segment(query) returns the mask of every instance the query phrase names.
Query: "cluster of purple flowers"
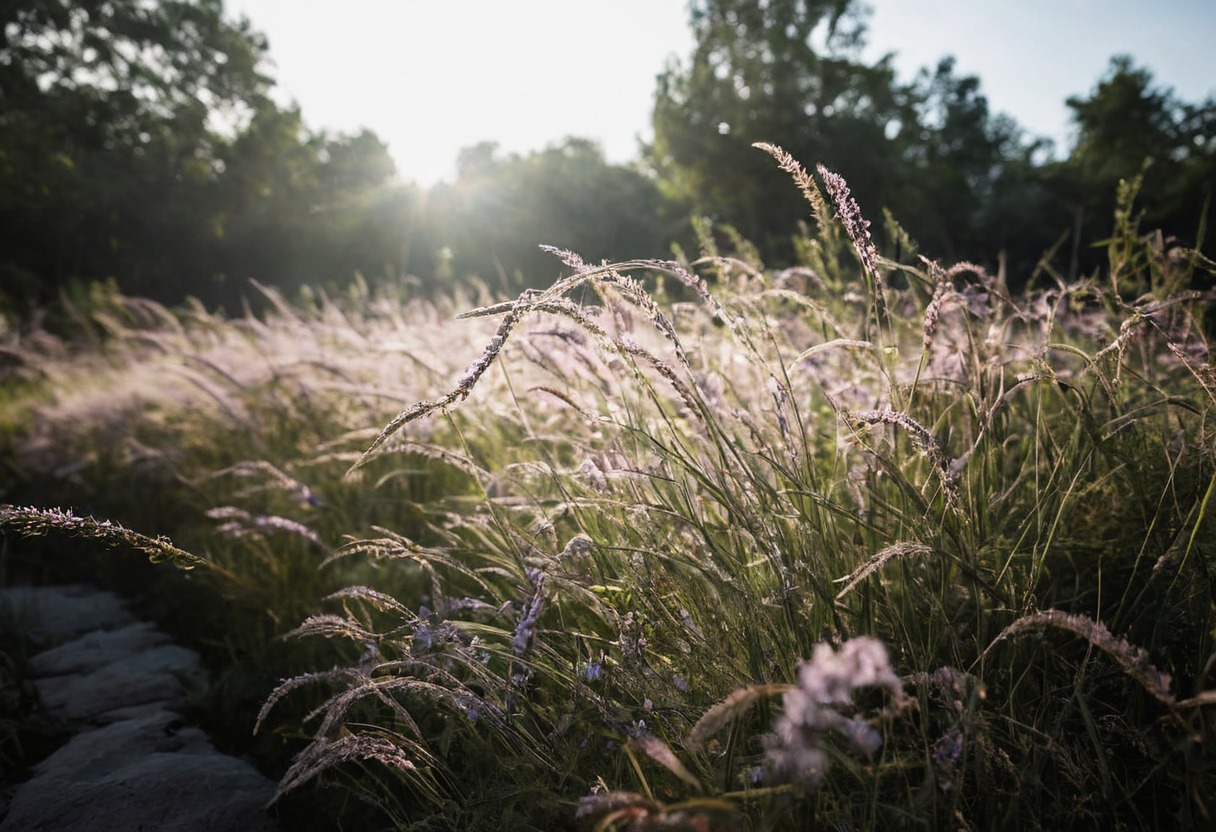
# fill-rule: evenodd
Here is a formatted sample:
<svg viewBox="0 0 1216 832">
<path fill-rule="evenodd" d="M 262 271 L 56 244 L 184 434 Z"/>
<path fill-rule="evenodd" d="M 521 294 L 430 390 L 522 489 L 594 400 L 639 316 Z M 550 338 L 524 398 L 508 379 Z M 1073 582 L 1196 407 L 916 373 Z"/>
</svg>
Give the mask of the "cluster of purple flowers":
<svg viewBox="0 0 1216 832">
<path fill-rule="evenodd" d="M 809 790 L 817 787 L 830 766 L 829 758 L 822 745 L 823 736 L 832 733 L 842 735 L 854 751 L 870 757 L 882 744 L 882 735 L 871 722 L 857 715 L 847 716 L 843 711 L 852 709 L 854 692 L 859 688 L 874 687 L 885 689 L 897 704 L 904 698 L 902 683 L 891 667 L 885 647 L 875 638 L 859 637 L 845 642 L 837 652 L 828 644 L 817 645 L 810 661 L 803 662 L 799 669 L 797 686 L 786 692 L 783 698 L 783 712 L 774 725 L 774 732 L 764 739 L 770 768 L 780 780 L 803 783 Z"/>
</svg>

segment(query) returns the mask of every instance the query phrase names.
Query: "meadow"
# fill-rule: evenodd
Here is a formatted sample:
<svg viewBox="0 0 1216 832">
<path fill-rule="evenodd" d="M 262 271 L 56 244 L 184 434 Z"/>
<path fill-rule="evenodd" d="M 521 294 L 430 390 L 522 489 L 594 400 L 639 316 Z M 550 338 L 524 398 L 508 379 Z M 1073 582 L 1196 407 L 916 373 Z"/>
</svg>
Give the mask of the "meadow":
<svg viewBox="0 0 1216 832">
<path fill-rule="evenodd" d="M 283 828 L 696 830 L 843 829 L 1204 829 L 1216 824 L 1216 584 L 1215 464 L 1216 380 L 1209 348 L 1215 263 L 1138 225 L 1135 182 L 1123 183 L 1103 270 L 1066 282 L 1047 253 L 1023 290 L 973 264 L 932 262 L 888 219 L 901 253 L 879 252 L 843 177 L 821 168 L 817 180 L 778 147 L 761 146 L 805 194 L 810 215 L 794 268 L 768 270 L 743 239 L 703 222 L 696 256 L 595 264 L 553 249 L 556 282 L 507 300 L 474 288 L 426 299 L 355 283 L 342 298 L 312 291 L 295 300 L 258 286 L 265 310 L 223 317 L 195 305 L 175 309 L 102 291 L 72 307 L 74 340 L 31 322 L 3 333 L 2 459 L 13 484 L 4 495 L 0 580 L 84 573 L 129 592 L 181 639 L 203 651 L 215 680 L 197 715 L 214 735 L 279 777 Z M 22 765 L 21 716 L 9 696 L 1 728 L 5 765 Z M 21 675 L 19 650 L 6 653 L 5 688 Z"/>
</svg>

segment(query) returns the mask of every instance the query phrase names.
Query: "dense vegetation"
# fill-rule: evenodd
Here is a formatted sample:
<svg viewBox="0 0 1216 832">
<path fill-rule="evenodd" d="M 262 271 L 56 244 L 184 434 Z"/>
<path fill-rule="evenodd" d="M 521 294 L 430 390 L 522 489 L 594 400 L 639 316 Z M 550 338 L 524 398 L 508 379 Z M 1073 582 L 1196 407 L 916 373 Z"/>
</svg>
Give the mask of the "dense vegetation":
<svg viewBox="0 0 1216 832">
<path fill-rule="evenodd" d="M 360 292 L 295 308 L 266 288 L 271 312 L 227 321 L 197 308 L 174 314 L 148 301 L 113 297 L 91 317 L 99 346 L 81 349 L 43 332 L 11 345 L 13 390 L 5 412 L 19 493 L 72 502 L 147 532 L 169 532 L 179 548 L 41 508 L 6 507 L 7 571 L 57 568 L 65 536 L 150 552 L 195 569 L 132 575 L 140 558 L 99 551 L 90 556 L 104 580 L 138 585 L 182 636 L 205 647 L 218 674 L 208 724 L 282 778 L 280 808 L 291 829 L 385 822 L 400 828 L 768 829 L 830 825 L 854 828 L 1203 828 L 1211 823 L 1214 587 L 1212 418 L 1216 392 L 1204 324 L 1213 296 L 1186 288 L 1213 264 L 1138 228 L 1127 183 L 1102 281 L 1045 278 L 1021 297 L 976 264 L 902 266 L 879 253 L 843 179 L 821 167 L 819 185 L 782 151 L 767 147 L 810 200 L 817 232 L 799 241 L 800 265 L 776 272 L 716 252 L 708 234 L 698 262 L 640 260 L 596 267 L 557 249 L 568 276 L 510 302 L 466 298 L 438 303 Z M 50 536 L 56 547 L 40 551 L 16 535 Z"/>
<path fill-rule="evenodd" d="M 1181 105 L 1127 61 L 1117 61 L 1089 98 L 1074 102 L 1080 138 L 1065 160 L 1044 159 L 946 63 L 908 88 L 857 60 L 858 18 L 849 2 L 694 3 L 698 53 L 660 79 L 649 160 L 637 169 L 607 165 L 595 147 L 575 139 L 528 157 L 501 157 L 488 143 L 464 152 L 457 181 L 425 193 L 398 184 L 375 136 L 320 137 L 268 101 L 256 35 L 223 19 L 219 1 L 68 4 L 42 0 L 0 10 L 0 173 L 38 208 L 7 260 L 18 305 L 61 294 L 48 316 L 25 315 L 0 333 L 0 580 L 85 575 L 137 595 L 147 611 L 206 656 L 215 681 L 198 714 L 214 737 L 281 779 L 277 810 L 289 829 L 1209 829 L 1216 790 L 1216 570 L 1212 513 L 1216 387 L 1209 342 L 1216 266 L 1194 243 L 1212 178 L 1211 105 Z M 0 761 L 6 774 L 32 761 L 39 743 L 20 681 L 20 647 L 0 653 Z M 114 94 L 134 73 L 127 36 L 158 55 L 171 34 L 185 63 L 155 94 Z M 229 107 L 231 131 L 214 129 L 190 101 Z M 150 221 L 174 224 L 180 246 L 147 245 Z M 165 174 L 193 198 L 147 211 L 149 193 L 172 201 Z M 16 125 L 44 131 L 40 153 Z M 131 191 L 101 187 L 108 170 Z M 228 315 L 183 295 L 229 304 Z M 89 73 L 53 72 L 88 59 Z M 798 161 L 824 158 L 812 177 Z"/>
<path fill-rule="evenodd" d="M 1059 267 L 1072 278 L 1092 271 L 1099 261 L 1089 245 L 1105 237 L 1119 179 L 1134 177 L 1151 157 L 1141 196 L 1148 224 L 1212 254 L 1201 227 L 1216 172 L 1216 103 L 1183 103 L 1127 57 L 1116 58 L 1091 92 L 1069 100 L 1077 130 L 1071 147 L 1053 149 L 991 110 L 977 78 L 957 75 L 949 58 L 907 84 L 896 78 L 889 59 L 870 66 L 859 58 L 866 31 L 860 6 L 840 0 L 701 0 L 690 5 L 697 48 L 659 76 L 653 112 L 653 141 L 630 167 L 608 164 L 596 146 L 573 137 L 526 156 L 499 154 L 491 142 L 462 150 L 457 179 L 428 190 L 400 181 L 383 143 L 368 130 L 349 137 L 308 129 L 301 111 L 274 103 L 265 40 L 247 24 L 225 18 L 221 0 L 91 0 L 19 0 L 0 10 L 0 304 L 21 315 L 91 281 L 114 281 L 122 292 L 176 305 L 189 295 L 233 311 L 258 300 L 249 277 L 293 295 L 301 286 L 343 286 L 358 271 L 372 286 L 408 278 L 432 292 L 473 276 L 504 290 L 546 286 L 557 275 L 535 248 L 539 241 L 579 251 L 590 260 L 670 255 L 672 243 L 695 245 L 689 215 L 711 217 L 726 240 L 733 228 L 774 268 L 796 262 L 791 241 L 803 214 L 779 176 L 750 150 L 752 142 L 767 141 L 846 173 L 857 196 L 877 220 L 889 209 L 928 255 L 948 261 L 969 260 L 994 270 L 1003 252 L 1014 288 L 1021 287 L 1045 250 L 1060 245 Z"/>
</svg>

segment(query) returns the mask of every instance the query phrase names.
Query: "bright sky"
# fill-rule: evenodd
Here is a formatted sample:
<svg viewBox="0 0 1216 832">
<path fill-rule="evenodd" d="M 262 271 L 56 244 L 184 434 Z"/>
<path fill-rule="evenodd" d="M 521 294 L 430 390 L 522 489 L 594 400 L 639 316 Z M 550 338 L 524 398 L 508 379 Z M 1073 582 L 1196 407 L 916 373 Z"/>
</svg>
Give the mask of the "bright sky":
<svg viewBox="0 0 1216 832">
<path fill-rule="evenodd" d="M 388 144 L 402 178 L 428 186 L 453 176 L 458 150 L 485 140 L 497 141 L 508 152 L 536 151 L 569 135 L 599 140 L 611 162 L 636 158 L 639 137 L 648 135 L 655 80 L 670 57 L 686 57 L 692 49 L 685 0 L 444 0 L 348 0 L 340 5 L 324 0 L 226 0 L 229 15 L 246 15 L 269 40 L 274 75 L 284 99 L 298 101 L 310 128 L 352 132 L 367 126 Z M 893 51 L 902 78 L 950 53 L 957 57 L 956 73 L 978 75 L 993 111 L 1010 113 L 1029 132 L 1067 142 L 1067 96 L 1090 92 L 1116 53 L 1129 53 L 1153 71 L 1157 84 L 1172 87 L 1186 101 L 1216 96 L 1216 71 L 1210 57 L 1216 34 L 1216 2 L 1209 0 L 936 0 L 871 0 L 868 60 Z"/>
</svg>

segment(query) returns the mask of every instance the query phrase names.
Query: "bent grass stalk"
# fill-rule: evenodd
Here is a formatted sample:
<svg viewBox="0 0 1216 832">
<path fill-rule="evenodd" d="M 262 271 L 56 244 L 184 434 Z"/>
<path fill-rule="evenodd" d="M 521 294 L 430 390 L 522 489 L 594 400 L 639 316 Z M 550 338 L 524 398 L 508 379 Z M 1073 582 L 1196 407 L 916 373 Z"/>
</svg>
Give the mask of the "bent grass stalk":
<svg viewBox="0 0 1216 832">
<path fill-rule="evenodd" d="M 96 541 L 109 548 L 125 548 L 143 552 L 152 563 L 169 562 L 182 569 L 192 569 L 205 563 L 202 559 L 173 545 L 169 540 L 163 537 L 154 538 L 135 532 L 109 520 L 98 520 L 90 516 L 81 517 L 67 510 L 0 505 L 0 530 L 9 530 L 25 537 L 62 536 Z"/>
</svg>

